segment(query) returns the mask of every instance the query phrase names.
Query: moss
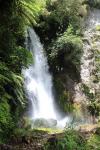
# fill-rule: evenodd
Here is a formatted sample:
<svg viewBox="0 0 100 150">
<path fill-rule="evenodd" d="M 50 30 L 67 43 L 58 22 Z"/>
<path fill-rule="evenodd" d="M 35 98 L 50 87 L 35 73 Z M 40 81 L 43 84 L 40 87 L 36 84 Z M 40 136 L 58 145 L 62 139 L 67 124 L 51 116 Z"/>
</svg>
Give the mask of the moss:
<svg viewBox="0 0 100 150">
<path fill-rule="evenodd" d="M 100 150 L 100 135 L 94 134 L 95 135 L 91 135 L 87 142 L 87 150 L 93 150 L 91 149 L 96 150 Z"/>
<path fill-rule="evenodd" d="M 72 112 L 73 110 L 73 106 L 71 101 L 72 99 L 72 94 L 70 90 L 68 89 L 69 87 L 68 82 L 70 82 L 72 81 L 69 81 L 66 75 L 66 74 L 61 75 L 63 76 L 59 75 L 55 76 L 54 82 L 55 88 L 57 92 L 57 103 L 58 103 L 60 108 L 65 112 Z M 72 87 L 70 88 L 73 88 L 73 84 Z M 73 83 L 69 83 L 71 84 Z"/>
<path fill-rule="evenodd" d="M 5 102 L 0 102 L 0 143 L 4 142 L 8 140 L 9 140 L 9 138 L 12 132 L 14 127 L 14 123 L 10 112 L 10 106 L 5 99 Z"/>
<path fill-rule="evenodd" d="M 73 106 L 73 122 L 80 122 L 82 118 L 82 104 L 74 103 Z"/>
<path fill-rule="evenodd" d="M 97 31 L 100 31 L 100 25 L 97 25 L 96 28 Z"/>
<path fill-rule="evenodd" d="M 45 146 L 47 148 L 43 148 L 46 150 L 50 150 L 50 149 L 54 150 L 52 149 L 61 150 L 86 150 L 86 142 L 83 136 L 78 132 L 72 129 L 66 129 L 64 133 L 63 132 L 63 137 L 59 138 L 55 140 L 55 143 L 51 141 L 51 142 L 46 143 Z"/>
<path fill-rule="evenodd" d="M 54 128 L 56 129 L 50 128 L 37 128 L 38 131 L 46 131 L 48 134 L 61 133 L 64 131 L 60 129 L 58 129 Z"/>
</svg>

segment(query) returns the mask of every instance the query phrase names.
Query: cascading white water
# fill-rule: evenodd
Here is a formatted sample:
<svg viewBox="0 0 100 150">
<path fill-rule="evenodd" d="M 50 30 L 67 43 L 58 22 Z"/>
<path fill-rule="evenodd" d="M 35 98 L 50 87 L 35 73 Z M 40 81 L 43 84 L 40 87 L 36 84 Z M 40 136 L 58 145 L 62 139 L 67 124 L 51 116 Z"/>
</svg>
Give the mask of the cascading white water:
<svg viewBox="0 0 100 150">
<path fill-rule="evenodd" d="M 26 39 L 26 46 L 28 50 L 29 48 L 33 55 L 33 59 L 34 63 L 27 69 L 23 70 L 23 72 L 25 79 L 25 85 L 28 96 L 28 98 L 30 101 L 31 105 L 30 109 L 31 115 L 30 113 L 30 118 L 34 120 L 35 119 L 41 118 L 48 119 L 52 119 L 57 120 L 57 126 L 60 127 L 65 127 L 66 123 L 70 123 L 71 121 L 71 117 L 69 117 L 61 118 L 59 121 L 59 114 L 55 107 L 54 106 L 54 99 L 52 91 L 52 78 L 48 70 L 48 65 L 46 56 L 43 50 L 43 46 L 42 46 L 40 41 L 33 29 L 29 28 L 28 33 L 30 40 Z M 100 24 L 100 14 L 98 10 L 93 10 L 95 11 L 90 12 L 90 14 L 86 21 L 86 30 L 84 34 L 84 40 L 83 51 L 83 55 L 81 59 L 82 64 L 81 67 L 81 75 L 82 83 L 79 84 L 75 86 L 75 97 L 74 101 L 81 103 L 83 103 L 81 102 L 87 99 L 81 89 L 81 84 L 83 83 L 87 85 L 91 88 L 90 84 L 92 83 L 91 78 L 91 73 L 93 69 L 94 55 L 92 58 L 92 38 L 94 35 L 95 30 L 93 29 L 97 26 L 96 25 Z M 81 122 L 83 119 L 83 122 L 87 122 L 86 116 L 88 115 L 86 110 L 81 116 Z M 93 89 L 94 87 L 96 85 L 93 85 Z M 95 44 L 98 45 L 98 42 Z M 85 117 L 84 115 L 85 113 Z"/>
<path fill-rule="evenodd" d="M 49 118 L 57 119 L 57 116 L 54 107 L 54 100 L 52 92 L 52 78 L 48 70 L 48 66 L 46 57 L 43 50 L 43 46 L 42 46 L 38 37 L 35 33 L 33 29 L 30 28 L 28 31 L 29 36 L 31 41 L 30 41 L 30 49 L 33 55 L 34 61 L 33 65 L 29 67 L 29 68 L 25 70 L 24 75 L 26 79 L 26 83 L 25 83 L 27 88 L 29 99 L 31 100 L 32 106 L 32 110 L 31 117 L 35 119 L 36 118 L 42 118 L 51 119 Z M 29 43 L 25 43 L 28 44 L 29 44 Z"/>
<path fill-rule="evenodd" d="M 38 37 L 34 31 L 33 29 L 29 28 L 28 31 L 28 36 L 26 40 L 26 46 L 28 50 L 29 48 L 32 53 L 33 57 L 33 61 L 34 63 L 27 69 L 23 70 L 23 72 L 25 79 L 25 85 L 28 96 L 29 101 L 30 100 L 31 105 L 30 112 L 31 110 L 30 118 L 34 120 L 37 119 L 53 119 L 57 121 L 57 126 L 60 127 L 65 127 L 67 121 L 68 122 L 70 121 L 69 117 L 66 117 L 59 120 L 59 114 L 54 106 L 54 99 L 52 89 L 52 77 L 49 72 L 48 70 L 48 68 L 49 70 L 46 56 L 43 50 L 43 47 Z M 27 39 L 30 38 L 30 41 Z"/>
</svg>

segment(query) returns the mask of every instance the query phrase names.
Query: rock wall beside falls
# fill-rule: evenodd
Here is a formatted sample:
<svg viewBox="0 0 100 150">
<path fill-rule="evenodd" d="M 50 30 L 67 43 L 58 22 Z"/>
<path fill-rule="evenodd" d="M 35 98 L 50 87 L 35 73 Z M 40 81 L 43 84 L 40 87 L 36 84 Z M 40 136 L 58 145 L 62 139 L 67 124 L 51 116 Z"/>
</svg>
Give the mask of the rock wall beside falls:
<svg viewBox="0 0 100 150">
<path fill-rule="evenodd" d="M 81 75 L 82 83 L 89 87 L 91 93 L 92 93 L 96 96 L 97 91 L 100 90 L 100 69 L 99 64 L 100 66 L 100 28 L 99 30 L 100 26 L 100 10 L 94 9 L 92 10 L 91 10 L 89 15 L 86 21 L 86 30 L 84 34 L 84 41 L 83 39 L 84 44 L 83 49 L 84 53 L 82 58 Z"/>
<path fill-rule="evenodd" d="M 100 88 L 100 10 L 95 9 L 91 9 L 93 10 L 90 10 L 89 14 L 85 22 L 85 30 L 83 38 L 83 54 L 81 58 L 81 69 L 80 73 L 81 77 L 81 83 L 75 85 L 75 95 L 74 102 L 78 102 L 81 103 L 81 113 L 83 110 L 83 115 L 86 114 L 85 119 L 87 115 L 89 116 L 88 112 L 89 111 L 92 115 L 98 116 L 97 111 L 98 110 L 100 109 L 98 105 L 99 104 L 100 96 L 100 92 L 99 94 Z M 85 107 L 89 108 L 87 112 L 87 109 L 84 110 L 83 107 L 85 108 Z M 92 121 L 91 118 L 90 120 Z"/>
<path fill-rule="evenodd" d="M 47 53 L 50 69 L 51 70 L 53 74 L 53 78 L 55 89 L 53 92 L 56 93 L 56 101 L 65 113 L 69 115 L 73 113 L 74 118 L 78 116 L 79 119 L 85 120 L 86 117 L 88 121 L 87 115 L 88 117 L 89 115 L 88 110 L 94 114 L 96 112 L 94 112 L 95 107 L 93 103 L 97 96 L 97 91 L 99 91 L 99 86 L 98 79 L 99 81 L 98 65 L 97 56 L 99 52 L 99 50 L 95 50 L 97 46 L 99 43 L 99 24 L 98 26 L 99 18 L 99 10 L 95 9 L 94 9 L 89 12 L 85 22 L 85 25 L 83 37 L 79 36 L 80 40 L 82 37 L 83 45 L 83 53 L 81 57 L 81 54 L 77 56 L 76 50 L 75 48 L 79 42 L 76 35 L 73 36 L 71 32 L 71 36 L 66 32 L 59 37 L 58 36 L 56 40 L 54 39 L 53 38 L 54 42 L 47 45 L 44 43 Z M 81 50 L 79 48 L 78 54 L 81 53 L 82 47 Z M 52 59 L 50 56 L 53 54 Z M 70 44 L 68 43 L 70 40 Z M 75 40 L 75 44 L 73 44 L 74 42 Z M 55 57 L 53 60 L 53 56 Z M 73 30 L 72 27 L 71 30 Z M 61 43 L 63 42 L 64 44 Z M 78 58 L 78 63 L 77 61 Z"/>
</svg>

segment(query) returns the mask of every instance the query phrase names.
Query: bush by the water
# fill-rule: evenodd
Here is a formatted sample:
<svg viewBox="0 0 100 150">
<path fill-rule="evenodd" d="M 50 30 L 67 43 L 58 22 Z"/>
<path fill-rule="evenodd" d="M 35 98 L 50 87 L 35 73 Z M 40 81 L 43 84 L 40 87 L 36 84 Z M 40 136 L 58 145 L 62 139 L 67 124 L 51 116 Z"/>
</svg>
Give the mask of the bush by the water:
<svg viewBox="0 0 100 150">
<path fill-rule="evenodd" d="M 76 131 L 72 129 L 66 129 L 66 130 L 63 137 L 61 138 L 54 139 L 54 143 L 53 141 L 50 141 L 47 143 L 46 144 L 44 147 L 45 147 L 44 150 L 52 150 L 50 149 L 54 150 L 52 149 L 61 150 L 86 150 L 86 141 L 82 135 L 82 134 L 77 131 Z"/>
<path fill-rule="evenodd" d="M 81 38 L 78 34 L 78 32 L 76 33 L 74 33 L 73 27 L 70 25 L 67 30 L 68 31 L 64 32 L 61 36 L 59 36 L 57 40 L 53 42 L 51 48 L 49 48 L 50 53 L 51 65 L 52 65 L 56 68 L 54 69 L 60 71 L 62 69 L 66 68 L 66 66 L 70 64 L 76 68 L 78 71 L 80 68 L 80 59 L 82 52 L 82 42 Z M 56 64 L 55 66 L 52 64 Z"/>
</svg>

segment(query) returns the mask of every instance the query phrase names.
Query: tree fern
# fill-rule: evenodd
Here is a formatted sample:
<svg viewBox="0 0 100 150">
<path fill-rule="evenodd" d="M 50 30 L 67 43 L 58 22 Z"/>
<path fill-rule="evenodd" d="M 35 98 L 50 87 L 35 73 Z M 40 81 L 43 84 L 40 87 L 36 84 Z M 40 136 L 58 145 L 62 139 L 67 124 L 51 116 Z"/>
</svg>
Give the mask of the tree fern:
<svg viewBox="0 0 100 150">
<path fill-rule="evenodd" d="M 11 71 L 7 68 L 6 64 L 4 65 L 5 64 L 1 62 L 0 65 L 0 92 L 4 91 L 4 93 L 2 94 L 0 94 L 1 96 L 0 95 L 1 100 L 4 99 L 6 93 L 6 98 L 11 99 L 13 97 L 15 100 L 17 104 L 17 102 L 20 103 L 22 105 L 26 104 L 25 103 L 24 95 L 23 84 L 23 79 L 21 75 L 17 75 L 17 74 Z M 9 85 L 11 90 L 13 91 L 13 94 L 11 94 L 8 90 L 7 92 L 5 87 L 8 85 Z"/>
<path fill-rule="evenodd" d="M 37 2 L 34 0 L 29 0 L 31 1 L 27 0 L 20 0 L 20 7 L 21 5 L 20 13 L 28 25 L 30 23 L 36 24 L 36 22 L 38 18 L 39 14 L 43 8 L 43 3 L 40 3 L 42 2 L 38 0 Z"/>
</svg>

